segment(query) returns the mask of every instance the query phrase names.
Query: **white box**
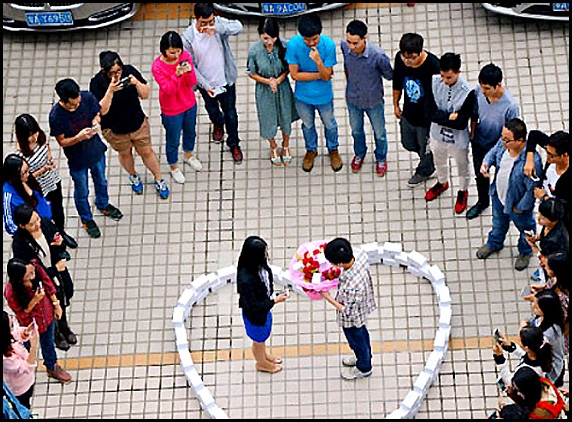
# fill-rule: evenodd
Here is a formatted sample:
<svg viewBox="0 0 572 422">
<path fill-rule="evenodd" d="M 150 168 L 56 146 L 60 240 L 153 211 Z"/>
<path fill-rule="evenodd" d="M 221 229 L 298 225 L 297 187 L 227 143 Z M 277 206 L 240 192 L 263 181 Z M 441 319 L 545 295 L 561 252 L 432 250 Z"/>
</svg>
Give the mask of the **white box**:
<svg viewBox="0 0 572 422">
<path fill-rule="evenodd" d="M 435 290 L 438 297 L 439 302 L 440 306 L 450 306 L 452 301 L 450 294 L 450 290 L 449 287 L 443 284 L 444 285 L 441 285 L 435 286 L 434 290 Z"/>
<path fill-rule="evenodd" d="M 413 266 L 416 266 L 417 268 L 421 268 L 426 264 L 428 263 L 428 259 L 423 255 L 416 251 L 411 251 L 413 252 L 409 253 L 408 259 L 408 263 Z"/>
<path fill-rule="evenodd" d="M 379 246 L 377 242 L 372 242 L 374 243 L 363 244 L 361 247 L 362 250 L 368 254 L 370 253 L 377 254 L 378 254 L 378 252 Z"/>
<path fill-rule="evenodd" d="M 312 283 L 314 284 L 318 284 L 322 282 L 322 277 L 321 273 L 317 272 L 319 273 L 314 273 L 312 277 Z"/>
<path fill-rule="evenodd" d="M 388 258 L 383 258 L 382 262 L 384 263 L 382 264 L 390 267 L 399 268 L 400 266 L 398 262 L 394 259 Z"/>
<path fill-rule="evenodd" d="M 206 413 L 208 414 L 211 419 L 230 419 L 226 412 L 221 408 L 218 405 L 214 404 L 216 405 L 210 407 L 206 409 Z"/>
<path fill-rule="evenodd" d="M 452 308 L 449 306 L 440 306 L 440 312 L 439 327 L 442 328 L 446 329 L 451 327 L 452 313 Z"/>
<path fill-rule="evenodd" d="M 176 338 L 176 346 L 177 350 L 183 350 L 181 351 L 189 350 L 189 346 L 188 339 L 185 335 L 183 338 Z"/>
<path fill-rule="evenodd" d="M 186 321 L 185 315 L 184 317 L 186 308 L 183 307 L 179 305 L 178 306 L 174 308 L 173 314 L 173 318 L 172 322 L 174 327 L 184 325 L 185 319 Z"/>
<path fill-rule="evenodd" d="M 400 266 L 407 267 L 409 263 L 408 260 L 409 254 L 405 252 L 400 252 L 402 253 L 396 254 L 394 259 L 397 261 Z"/>
<path fill-rule="evenodd" d="M 426 362 L 425 371 L 429 373 L 435 380 L 438 375 L 442 364 L 444 359 L 444 352 L 442 351 L 434 350 L 430 355 Z"/>
<path fill-rule="evenodd" d="M 398 254 L 402 252 L 403 252 L 402 244 L 399 243 L 385 242 L 384 247 L 383 245 L 384 255 L 391 255 L 391 257 L 393 257 Z"/>
<path fill-rule="evenodd" d="M 446 329 L 444 328 L 439 328 L 436 335 L 434 342 L 434 349 L 438 351 L 442 351 L 444 352 L 447 350 L 449 338 L 450 336 L 451 328 Z"/>
<path fill-rule="evenodd" d="M 319 264 L 320 265 L 322 265 L 328 262 L 324 254 L 325 253 L 321 253 L 317 255 L 316 254 L 315 258 Z"/>
<path fill-rule="evenodd" d="M 219 279 L 223 280 L 228 283 L 234 283 L 236 282 L 236 278 L 237 272 L 236 267 L 232 266 L 218 270 L 216 273 Z"/>
<path fill-rule="evenodd" d="M 441 270 L 437 265 L 433 265 L 430 267 L 429 274 L 429 279 L 433 285 L 434 284 L 438 285 L 444 283 L 446 278 L 444 274 Z"/>
<path fill-rule="evenodd" d="M 404 400 L 402 404 L 405 409 L 412 409 L 410 410 L 416 409 L 420 403 L 422 399 L 422 395 L 415 391 L 410 391 Z"/>
<path fill-rule="evenodd" d="M 426 372 L 422 372 L 417 379 L 414 384 L 414 391 L 416 391 L 424 397 L 427 393 L 433 382 L 431 375 Z"/>
<path fill-rule="evenodd" d="M 430 281 L 430 266 L 427 262 L 426 264 L 419 268 L 419 273 L 421 274 L 421 278 L 428 279 L 426 280 Z"/>
<path fill-rule="evenodd" d="M 198 295 L 197 300 L 195 304 L 197 304 L 203 301 L 210 293 L 209 289 L 207 289 L 203 291 L 203 292 Z"/>
<path fill-rule="evenodd" d="M 185 372 L 185 377 L 187 380 L 189 385 L 193 390 L 196 393 L 204 388 L 204 384 L 202 378 L 194 365 L 188 368 Z"/>
<path fill-rule="evenodd" d="M 183 292 L 178 301 L 178 305 L 182 306 L 184 308 L 191 306 L 195 303 L 194 300 L 196 299 L 196 295 L 197 291 L 194 287 L 189 287 Z"/>
<path fill-rule="evenodd" d="M 174 332 L 175 330 L 175 336 L 177 345 L 179 343 L 187 342 L 188 344 L 188 337 L 186 328 L 183 324 L 182 326 L 175 327 Z"/>
<path fill-rule="evenodd" d="M 196 369 L 189 350 L 185 350 L 187 351 L 180 351 L 179 354 L 180 360 L 180 364 L 184 372 L 185 372 L 194 368 Z"/>
<path fill-rule="evenodd" d="M 204 274 L 195 279 L 191 284 L 191 286 L 196 290 L 199 295 L 205 290 L 207 290 L 208 292 L 209 284 L 210 280 L 206 274 Z"/>
<path fill-rule="evenodd" d="M 210 391 L 205 387 L 195 392 L 195 394 L 200 402 L 204 410 L 206 410 L 211 407 L 215 405 L 216 405 L 215 401 Z"/>
<path fill-rule="evenodd" d="M 405 419 L 408 413 L 407 411 L 400 407 L 392 412 L 392 413 L 385 418 L 386 419 Z"/>
</svg>

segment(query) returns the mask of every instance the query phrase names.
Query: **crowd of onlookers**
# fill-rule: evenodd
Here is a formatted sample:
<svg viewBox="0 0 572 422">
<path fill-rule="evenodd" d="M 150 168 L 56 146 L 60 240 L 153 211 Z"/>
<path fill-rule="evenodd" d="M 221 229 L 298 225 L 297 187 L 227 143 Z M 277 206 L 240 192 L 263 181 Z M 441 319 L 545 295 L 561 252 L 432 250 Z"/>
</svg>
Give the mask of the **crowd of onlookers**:
<svg viewBox="0 0 572 422">
<path fill-rule="evenodd" d="M 569 133 L 560 131 L 550 135 L 527 128 L 515 98 L 503 84 L 503 71 L 492 62 L 481 69 L 476 88 L 461 76 L 461 56 L 451 51 L 439 58 L 424 48 L 424 40 L 418 33 L 403 34 L 393 64 L 383 49 L 368 40 L 368 27 L 358 19 L 350 22 L 341 45 L 347 84 L 346 99 L 355 154 L 350 167 L 355 174 L 362 170 L 368 150 L 364 126 L 365 114 L 373 127 L 375 172 L 381 178 L 389 172 L 383 79 L 392 81 L 394 113 L 399 122 L 402 147 L 418 156 L 419 162 L 407 185 L 414 189 L 436 176 L 437 180 L 424 197 L 430 203 L 451 187 L 449 157 L 454 158 L 460 181 L 454 211 L 472 221 L 492 206 L 492 227 L 486 243 L 476 252 L 479 260 L 503 249 L 511 221 L 520 233 L 515 269 L 526 270 L 534 253 L 542 262 L 524 298 L 532 303 L 533 317 L 520 327 L 519 340 L 512 343 L 504 333 L 498 333 L 493 354 L 507 393 L 514 402 L 500 412 L 537 413 L 542 394 L 559 399 L 558 387 L 562 387 L 568 351 L 569 250 L 570 204 Z M 34 383 L 38 340 L 48 376 L 67 384 L 72 378 L 58 363 L 56 349 L 67 350 L 79 340 L 69 327 L 66 311 L 73 296 L 73 279 L 67 268 L 69 250 L 79 245 L 66 231 L 61 180 L 47 136 L 34 117 L 24 113 L 14 121 L 17 149 L 3 160 L 4 229 L 13 237 L 13 257 L 7 264 L 8 283 L 4 293 L 13 315 L 3 315 L 4 384 L 29 409 Z M 119 222 L 124 215 L 109 202 L 104 138 L 117 154 L 135 195 L 144 193 L 143 180 L 135 166 L 134 151 L 154 176 L 154 188 L 161 199 L 169 199 L 170 191 L 152 144 L 149 120 L 140 103 L 150 96 L 149 84 L 141 72 L 111 50 L 100 53 L 100 69 L 84 92 L 72 78 L 59 81 L 55 87 L 58 98 L 49 115 L 50 134 L 64 151 L 72 181 L 75 205 L 86 233 L 94 239 L 101 236 L 89 202 L 89 174 L 95 190 L 95 207 L 104 215 Z M 217 17 L 212 4 L 198 3 L 195 7 L 195 18 L 182 34 L 170 30 L 160 39 L 159 54 L 152 66 L 152 74 L 159 87 L 160 117 L 166 133 L 166 154 L 172 182 L 185 184 L 185 175 L 179 164 L 179 150 L 182 137 L 183 163 L 198 173 L 203 166 L 196 154 L 197 90 L 201 95 L 212 124 L 212 142 L 226 142 L 235 163 L 240 164 L 244 158 L 240 143 L 236 88 L 239 71 L 228 40 L 244 30 L 240 21 Z M 281 38 L 276 19 L 264 18 L 257 29 L 261 39 L 248 49 L 247 74 L 256 84 L 256 103 L 261 137 L 269 142 L 271 166 L 289 166 L 293 159 L 290 144 L 293 123 L 301 119 L 306 152 L 301 164 L 304 172 L 312 172 L 318 152 L 319 138 L 314 120 L 318 112 L 325 130 L 325 142 L 333 171 L 340 171 L 344 164 L 339 152 L 338 127 L 334 114 L 333 69 L 336 64 L 336 43 L 323 33 L 319 15 L 306 15 L 299 19 L 298 34 L 287 42 Z M 476 203 L 468 208 L 471 149 L 478 196 Z M 511 374 L 504 352 L 514 353 L 521 360 Z M 544 164 L 537 148 L 544 148 L 546 160 Z M 283 136 L 280 148 L 276 139 L 279 128 Z"/>
</svg>

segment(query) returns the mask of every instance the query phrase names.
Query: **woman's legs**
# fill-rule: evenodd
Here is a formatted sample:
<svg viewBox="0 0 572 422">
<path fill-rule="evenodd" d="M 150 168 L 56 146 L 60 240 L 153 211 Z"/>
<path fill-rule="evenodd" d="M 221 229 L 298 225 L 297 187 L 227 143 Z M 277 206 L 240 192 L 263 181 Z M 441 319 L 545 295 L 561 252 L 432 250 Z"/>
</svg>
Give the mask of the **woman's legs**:
<svg viewBox="0 0 572 422">
<path fill-rule="evenodd" d="M 258 371 L 274 373 L 278 372 L 282 369 L 281 365 L 277 363 L 275 358 L 269 359 L 271 358 L 267 355 L 265 343 L 260 343 L 253 341 L 252 351 L 256 361 L 256 368 Z"/>
</svg>

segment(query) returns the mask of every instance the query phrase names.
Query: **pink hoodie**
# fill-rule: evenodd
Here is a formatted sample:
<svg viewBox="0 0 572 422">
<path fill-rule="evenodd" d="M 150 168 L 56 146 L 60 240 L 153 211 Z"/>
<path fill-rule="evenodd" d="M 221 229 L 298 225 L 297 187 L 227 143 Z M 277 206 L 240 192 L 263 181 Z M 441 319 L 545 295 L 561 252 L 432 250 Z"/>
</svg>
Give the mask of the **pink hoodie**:
<svg viewBox="0 0 572 422">
<path fill-rule="evenodd" d="M 189 110 L 197 104 L 195 93 L 193 88 L 197 83 L 197 78 L 194 65 L 191 56 L 189 52 L 185 51 L 180 56 L 179 63 L 187 59 L 194 71 L 186 73 L 180 78 L 176 74 L 178 63 L 170 65 L 162 61 L 160 55 L 154 62 L 152 66 L 152 73 L 159 86 L 159 100 L 162 113 L 167 116 L 176 116 Z"/>
<path fill-rule="evenodd" d="M 35 371 L 37 364 L 30 365 L 27 360 L 29 353 L 22 344 L 22 331 L 25 329 L 19 327 L 13 331 L 13 335 L 16 340 L 12 345 L 13 349 L 13 354 L 9 357 L 3 356 L 3 378 L 9 388 L 15 396 L 20 396 L 27 392 L 35 382 Z"/>
</svg>

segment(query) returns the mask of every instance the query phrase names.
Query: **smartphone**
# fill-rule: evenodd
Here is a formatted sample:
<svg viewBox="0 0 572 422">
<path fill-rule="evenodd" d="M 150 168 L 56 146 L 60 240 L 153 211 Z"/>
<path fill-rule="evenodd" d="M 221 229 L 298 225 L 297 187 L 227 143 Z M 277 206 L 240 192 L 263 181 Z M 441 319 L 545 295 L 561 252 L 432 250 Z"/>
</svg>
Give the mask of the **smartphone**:
<svg viewBox="0 0 572 422">
<path fill-rule="evenodd" d="M 287 294 L 285 295 L 290 296 L 290 291 L 289 289 L 285 289 L 283 290 L 274 292 L 274 298 L 275 298 L 283 294 Z"/>
<path fill-rule="evenodd" d="M 38 289 L 42 290 L 43 288 L 43 286 L 42 281 L 39 281 L 38 284 Z"/>
<path fill-rule="evenodd" d="M 120 86 L 122 86 L 124 88 L 128 86 L 130 82 L 130 76 L 127 76 L 123 78 L 115 85 Z"/>
<path fill-rule="evenodd" d="M 497 419 L 499 418 L 499 414 L 497 410 L 496 409 L 490 413 L 487 417 L 487 419 Z"/>
<path fill-rule="evenodd" d="M 524 232 L 527 236 L 532 237 L 536 236 L 535 235 L 534 231 L 532 230 L 525 230 Z"/>
<path fill-rule="evenodd" d="M 536 174 L 532 174 L 530 177 L 532 181 L 533 180 L 535 182 L 539 182 L 541 180 Z"/>
<path fill-rule="evenodd" d="M 523 288 L 520 294 L 521 297 L 525 297 L 531 295 L 532 293 L 530 286 L 527 286 Z"/>
<path fill-rule="evenodd" d="M 502 378 L 503 377 L 499 377 L 496 382 L 497 385 L 501 392 L 506 392 L 507 390 L 506 386 Z"/>
<path fill-rule="evenodd" d="M 497 343 L 501 343 L 500 332 L 500 331 L 497 327 L 494 332 L 494 338 Z"/>
<path fill-rule="evenodd" d="M 186 67 L 188 64 L 188 60 L 184 60 L 180 62 L 179 65 L 179 66 Z"/>
<path fill-rule="evenodd" d="M 226 93 L 227 91 L 225 87 L 215 87 L 213 90 L 214 95 L 217 96 Z"/>
</svg>

